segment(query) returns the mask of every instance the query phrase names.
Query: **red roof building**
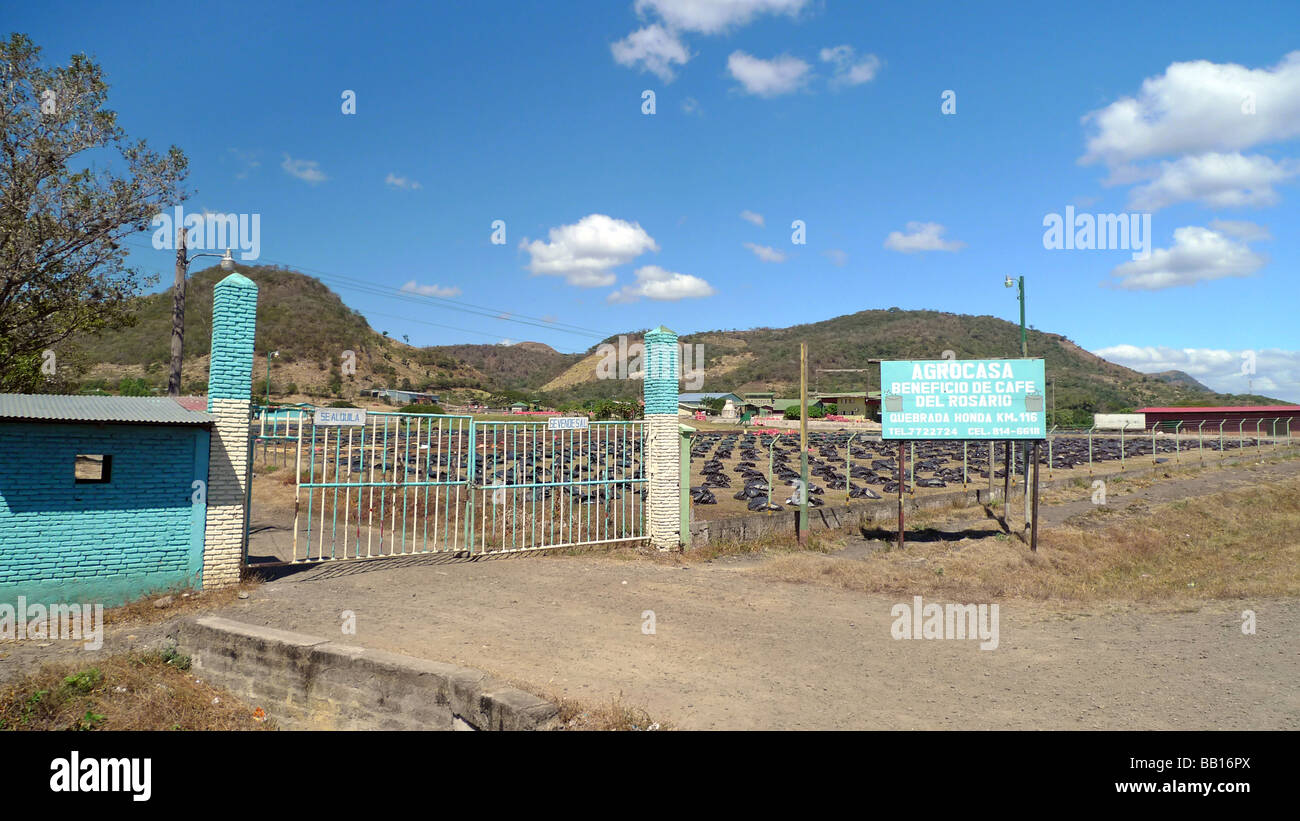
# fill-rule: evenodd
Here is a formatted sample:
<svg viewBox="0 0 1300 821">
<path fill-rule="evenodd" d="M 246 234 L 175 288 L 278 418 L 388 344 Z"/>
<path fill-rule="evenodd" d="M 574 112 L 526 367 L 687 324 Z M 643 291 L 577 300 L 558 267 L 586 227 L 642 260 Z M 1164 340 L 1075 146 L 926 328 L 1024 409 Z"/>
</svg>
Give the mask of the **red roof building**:
<svg viewBox="0 0 1300 821">
<path fill-rule="evenodd" d="M 1275 405 L 1269 406 L 1165 407 L 1154 407 L 1140 408 L 1136 412 L 1145 415 L 1146 428 L 1150 429 L 1158 425 L 1161 430 L 1171 430 L 1181 421 L 1181 430 L 1195 430 L 1203 424 L 1203 430 L 1218 430 L 1221 422 L 1225 431 L 1253 433 L 1257 431 L 1262 435 L 1296 435 L 1300 435 L 1300 405 Z"/>
</svg>

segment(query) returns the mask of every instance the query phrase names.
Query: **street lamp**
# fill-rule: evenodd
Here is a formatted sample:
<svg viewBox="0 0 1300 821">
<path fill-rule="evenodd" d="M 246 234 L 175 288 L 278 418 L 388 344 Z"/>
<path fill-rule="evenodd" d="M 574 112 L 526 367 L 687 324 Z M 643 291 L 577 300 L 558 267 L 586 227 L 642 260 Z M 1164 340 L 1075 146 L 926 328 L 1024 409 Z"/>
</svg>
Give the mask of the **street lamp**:
<svg viewBox="0 0 1300 821">
<path fill-rule="evenodd" d="M 182 227 L 179 232 L 174 289 L 173 322 L 170 369 L 167 395 L 175 397 L 180 395 L 183 352 L 184 320 L 187 269 L 190 262 L 200 257 L 219 257 L 222 270 L 227 271 L 233 270 L 235 261 L 229 248 L 224 255 L 209 253 L 187 255 L 186 238 L 186 230 Z"/>
<path fill-rule="evenodd" d="M 1007 274 L 1004 283 L 1005 287 L 1009 288 L 1014 287 L 1018 284 L 1018 295 L 1020 310 L 1021 352 L 1022 358 L 1028 358 L 1027 349 L 1027 338 L 1025 320 L 1025 304 L 1024 277 L 1020 276 L 1017 280 Z"/>
</svg>

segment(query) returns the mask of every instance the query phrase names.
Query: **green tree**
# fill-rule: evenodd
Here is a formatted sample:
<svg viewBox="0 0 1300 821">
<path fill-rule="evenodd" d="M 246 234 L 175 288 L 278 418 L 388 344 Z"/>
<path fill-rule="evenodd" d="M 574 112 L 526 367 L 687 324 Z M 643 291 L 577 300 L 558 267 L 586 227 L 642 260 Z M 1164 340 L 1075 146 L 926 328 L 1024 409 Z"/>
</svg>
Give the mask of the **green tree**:
<svg viewBox="0 0 1300 821">
<path fill-rule="evenodd" d="M 152 152 L 144 141 L 130 141 L 106 105 L 108 87 L 100 67 L 83 54 L 72 55 L 66 67 L 43 67 L 39 49 L 26 35 L 16 33 L 0 43 L 0 215 L 0 391 L 34 391 L 42 387 L 42 354 L 74 334 L 128 326 L 134 321 L 127 302 L 151 281 L 140 270 L 127 267 L 123 238 L 148 229 L 154 215 L 186 198 L 181 188 L 187 169 L 186 157 L 173 145 L 165 155 Z"/>
<path fill-rule="evenodd" d="M 125 377 L 119 381 L 118 388 L 119 394 L 123 396 L 148 396 L 152 395 L 152 391 L 145 379 Z"/>
</svg>

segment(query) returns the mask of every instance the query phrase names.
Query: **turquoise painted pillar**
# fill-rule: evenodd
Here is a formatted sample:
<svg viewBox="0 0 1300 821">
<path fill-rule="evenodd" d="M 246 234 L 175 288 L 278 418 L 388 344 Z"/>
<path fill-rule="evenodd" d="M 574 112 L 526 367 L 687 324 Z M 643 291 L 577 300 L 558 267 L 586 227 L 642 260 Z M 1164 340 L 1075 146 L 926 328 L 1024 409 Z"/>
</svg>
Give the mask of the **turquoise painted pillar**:
<svg viewBox="0 0 1300 821">
<path fill-rule="evenodd" d="M 643 386 L 646 427 L 645 457 L 647 482 L 647 532 L 652 546 L 660 550 L 677 549 L 682 543 L 680 505 L 681 475 L 681 454 L 678 429 L 678 378 L 679 357 L 678 334 L 661 326 L 645 334 L 645 376 Z"/>
<path fill-rule="evenodd" d="M 246 503 L 248 498 L 252 371 L 258 290 L 254 281 L 234 272 L 215 286 L 209 380 L 208 410 L 215 418 L 210 445 L 202 583 L 205 588 L 230 586 L 239 583 L 242 566 L 247 517 Z"/>
</svg>

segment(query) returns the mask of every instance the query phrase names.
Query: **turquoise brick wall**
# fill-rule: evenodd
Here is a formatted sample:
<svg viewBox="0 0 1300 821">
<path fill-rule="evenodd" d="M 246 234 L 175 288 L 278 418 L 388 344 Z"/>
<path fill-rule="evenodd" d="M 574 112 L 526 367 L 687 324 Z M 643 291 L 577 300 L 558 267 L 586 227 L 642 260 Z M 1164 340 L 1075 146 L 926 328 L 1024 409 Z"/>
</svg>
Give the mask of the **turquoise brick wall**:
<svg viewBox="0 0 1300 821">
<path fill-rule="evenodd" d="M 215 286 L 211 354 L 209 380 L 209 411 L 212 399 L 229 399 L 250 400 L 258 289 L 253 281 L 237 273 L 232 273 Z"/>
<path fill-rule="evenodd" d="M 646 376 L 643 383 L 645 414 L 671 414 L 676 417 L 678 409 L 678 334 L 661 326 L 645 334 L 646 364 L 645 368 Z"/>
<path fill-rule="evenodd" d="M 194 479 L 207 480 L 209 431 L 195 427 L 163 426 L 0 423 L 0 602 L 13 604 L 21 594 L 30 602 L 102 602 L 106 607 L 120 604 L 150 592 L 194 586 L 201 571 L 205 504 L 192 501 Z M 105 484 L 77 484 L 74 480 L 75 456 L 80 453 L 112 455 L 111 481 Z"/>
</svg>

